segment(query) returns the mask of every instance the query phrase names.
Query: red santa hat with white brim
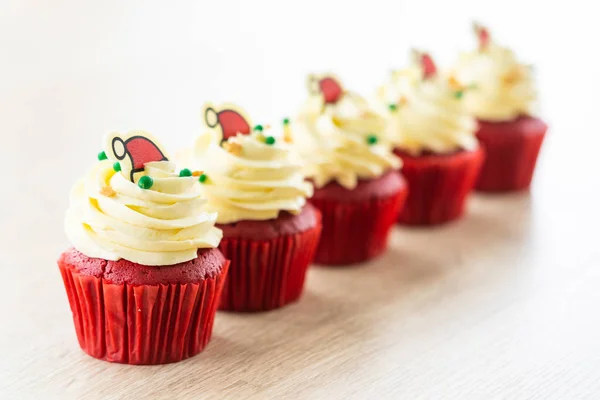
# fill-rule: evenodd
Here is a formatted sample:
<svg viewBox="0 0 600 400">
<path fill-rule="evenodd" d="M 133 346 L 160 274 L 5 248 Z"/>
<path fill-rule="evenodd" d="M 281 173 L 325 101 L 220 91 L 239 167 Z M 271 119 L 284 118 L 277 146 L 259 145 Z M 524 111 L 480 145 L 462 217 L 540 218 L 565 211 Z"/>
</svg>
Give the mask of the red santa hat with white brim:
<svg viewBox="0 0 600 400">
<path fill-rule="evenodd" d="M 344 90 L 340 82 L 334 77 L 330 75 L 317 76 L 315 75 L 309 75 L 307 84 L 309 92 L 313 95 L 321 95 L 325 104 L 334 104 L 339 101 L 344 93 Z"/>
<path fill-rule="evenodd" d="M 206 104 L 203 109 L 204 123 L 210 128 L 220 128 L 223 140 L 225 140 L 238 134 L 250 134 L 252 130 L 251 123 L 244 110 L 237 106 L 230 104 L 228 104 L 217 107 L 211 104 Z"/>
<path fill-rule="evenodd" d="M 133 182 L 135 173 L 143 171 L 145 164 L 150 162 L 169 161 L 166 153 L 158 141 L 151 134 L 141 131 L 132 131 L 124 134 L 113 132 L 109 133 L 105 139 L 105 143 L 106 153 L 109 159 L 118 160 L 121 173 Z"/>
</svg>

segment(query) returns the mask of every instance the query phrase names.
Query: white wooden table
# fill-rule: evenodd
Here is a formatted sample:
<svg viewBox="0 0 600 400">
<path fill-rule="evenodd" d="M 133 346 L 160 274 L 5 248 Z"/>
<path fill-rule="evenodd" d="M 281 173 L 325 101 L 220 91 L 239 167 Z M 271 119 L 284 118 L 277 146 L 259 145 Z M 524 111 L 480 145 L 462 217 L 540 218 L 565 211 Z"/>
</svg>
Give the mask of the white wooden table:
<svg viewBox="0 0 600 400">
<path fill-rule="evenodd" d="M 319 34 L 301 32 L 309 15 L 323 23 L 317 2 L 285 11 L 300 17 L 284 21 L 268 14 L 270 8 L 261 3 L 255 9 L 240 2 L 229 6 L 235 15 L 230 32 L 213 19 L 205 23 L 201 7 L 190 1 L 164 11 L 151 1 L 124 6 L 119 2 L 99 2 L 94 6 L 67 0 L 46 5 L 31 1 L 12 2 L 0 17 L 0 48 L 7 53 L 0 68 L 0 133 L 3 145 L 0 199 L 0 274 L 0 399 L 130 398 L 475 399 L 600 399 L 600 186 L 598 108 L 600 63 L 590 40 L 600 32 L 590 13 L 578 7 L 578 24 L 557 27 L 554 21 L 561 19 L 562 8 L 546 4 L 533 36 L 529 20 L 540 12 L 536 6 L 512 0 L 492 7 L 466 0 L 458 4 L 497 26 L 510 26 L 504 41 L 521 38 L 518 44 L 538 66 L 544 113 L 551 127 L 531 193 L 473 197 L 465 219 L 436 229 L 395 229 L 389 252 L 376 261 L 351 269 L 311 268 L 302 301 L 282 310 L 254 315 L 217 314 L 212 342 L 201 355 L 174 365 L 138 367 L 111 364 L 90 358 L 78 348 L 66 297 L 55 261 L 68 244 L 61 227 L 71 185 L 94 163 L 103 131 L 115 127 L 142 127 L 164 137 L 172 149 L 190 141 L 199 124 L 197 111 L 204 100 L 233 98 L 247 103 L 263 119 L 282 115 L 302 99 L 301 75 L 308 69 L 346 66 L 344 77 L 364 89 L 378 83 L 380 73 L 404 59 L 386 51 L 397 39 L 402 53 L 411 40 L 450 56 L 454 51 L 443 44 L 461 40 L 460 47 L 468 48 L 468 15 L 443 5 L 431 20 L 440 26 L 437 35 L 417 21 L 432 4 L 400 3 L 399 32 L 417 32 L 414 36 L 391 37 L 366 56 L 341 50 L 338 59 L 322 59 L 330 45 L 315 45 L 315 53 L 291 53 L 288 60 L 265 49 L 312 40 Z M 378 38 L 395 20 L 384 4 L 374 1 L 372 11 L 384 20 L 380 24 L 370 20 Z M 244 44 L 243 56 L 255 54 L 255 62 L 244 64 L 228 49 L 238 37 Z M 227 33 L 225 49 L 206 39 L 213 28 Z M 361 7 L 350 6 L 348 19 L 367 20 Z"/>
</svg>

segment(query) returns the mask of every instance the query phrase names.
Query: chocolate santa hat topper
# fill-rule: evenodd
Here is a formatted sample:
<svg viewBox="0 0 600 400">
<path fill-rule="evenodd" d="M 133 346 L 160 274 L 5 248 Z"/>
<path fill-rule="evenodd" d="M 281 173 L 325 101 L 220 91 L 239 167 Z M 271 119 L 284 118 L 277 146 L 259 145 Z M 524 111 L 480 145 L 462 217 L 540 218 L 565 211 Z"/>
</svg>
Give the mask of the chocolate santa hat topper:
<svg viewBox="0 0 600 400">
<path fill-rule="evenodd" d="M 239 133 L 244 134 L 250 134 L 252 131 L 252 126 L 251 121 L 247 114 L 241 107 L 228 103 L 217 106 L 207 102 L 203 107 L 201 113 L 203 122 L 207 127 L 220 132 L 222 139 L 226 140 L 231 137 L 235 136 Z"/>
<path fill-rule="evenodd" d="M 482 51 L 488 48 L 489 45 L 491 40 L 490 36 L 489 31 L 486 27 L 476 22 L 473 22 L 473 29 L 477 37 L 478 42 L 479 46 L 479 50 Z"/>
<path fill-rule="evenodd" d="M 344 93 L 344 90 L 339 80 L 331 74 L 321 75 L 309 74 L 307 81 L 307 86 L 310 94 L 316 96 L 322 96 L 323 100 L 325 104 L 335 104 L 341 99 Z"/>
<path fill-rule="evenodd" d="M 413 60 L 413 63 L 417 65 L 421 68 L 422 72 L 423 79 L 427 79 L 431 78 L 435 76 L 437 72 L 437 68 L 432 58 L 428 53 L 414 49 L 410 52 Z"/>
<path fill-rule="evenodd" d="M 151 162 L 168 161 L 168 157 L 166 152 L 160 143 L 149 133 L 137 130 L 135 131 L 129 131 L 125 133 L 111 132 L 106 135 L 104 141 L 104 146 L 106 157 L 116 163 L 121 174 L 132 182 L 136 181 L 136 173 L 143 172 L 145 164 Z"/>
</svg>

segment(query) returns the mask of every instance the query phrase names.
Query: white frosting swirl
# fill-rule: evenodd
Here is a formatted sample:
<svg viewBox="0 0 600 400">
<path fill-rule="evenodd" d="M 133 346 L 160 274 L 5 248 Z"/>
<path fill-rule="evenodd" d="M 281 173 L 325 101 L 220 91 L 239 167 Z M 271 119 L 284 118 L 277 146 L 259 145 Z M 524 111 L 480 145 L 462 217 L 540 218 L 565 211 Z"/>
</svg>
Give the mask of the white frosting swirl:
<svg viewBox="0 0 600 400">
<path fill-rule="evenodd" d="M 222 236 L 222 231 L 214 226 L 217 217 L 215 213 L 203 212 L 205 200 L 200 197 L 200 184 L 197 177 L 180 177 L 175 171 L 175 165 L 169 161 L 152 162 L 145 164 L 145 174 L 153 179 L 153 186 L 149 189 L 143 189 L 113 170 L 112 161 L 106 160 L 100 162 L 80 181 L 72 189 L 65 224 L 67 236 L 76 249 L 89 257 L 113 260 L 125 259 L 142 265 L 161 266 L 171 265 L 197 258 L 198 248 L 217 248 Z"/>
<path fill-rule="evenodd" d="M 378 88 L 375 104 L 377 110 L 386 115 L 392 105 L 397 107 L 402 105 L 406 101 L 407 97 L 413 94 L 418 83 L 422 77 L 422 72 L 420 68 L 416 67 L 412 67 L 404 69 L 392 71 L 388 80 Z"/>
<path fill-rule="evenodd" d="M 294 143 L 306 163 L 305 172 L 314 182 L 316 187 L 320 188 L 335 180 L 342 186 L 348 189 L 355 189 L 359 179 L 370 179 L 379 177 L 389 170 L 401 168 L 401 160 L 392 153 L 391 145 L 385 136 L 386 122 L 384 118 L 370 109 L 364 99 L 355 94 L 347 93 L 335 104 L 324 104 L 320 97 L 310 98 L 301 112 L 293 128 Z"/>
<path fill-rule="evenodd" d="M 284 140 L 283 135 L 275 135 L 267 132 L 261 133 L 256 131 L 248 135 L 239 134 L 230 138 L 221 145 L 221 137 L 215 131 L 207 131 L 198 138 L 193 149 L 193 159 L 194 167 L 203 171 L 208 178 L 202 186 L 203 193 L 208 199 L 207 209 L 218 212 L 218 223 L 225 224 L 245 220 L 267 220 L 277 218 L 281 210 L 295 214 L 299 213 L 306 203 L 306 198 L 312 196 L 312 185 L 304 180 L 301 161 Z M 272 134 L 275 142 L 267 145 L 265 138 Z"/>
<path fill-rule="evenodd" d="M 465 101 L 467 110 L 479 119 L 493 121 L 502 121 L 511 120 L 523 115 L 530 115 L 534 114 L 537 96 L 533 75 L 530 67 L 519 63 L 511 50 L 500 46 L 494 43 L 489 43 L 484 49 L 462 54 L 455 68 L 455 73 L 458 79 L 468 84 L 476 87 L 465 94 Z"/>
<path fill-rule="evenodd" d="M 384 90 L 380 90 L 380 97 L 385 105 L 394 104 L 396 108 L 388 111 L 390 119 L 389 132 L 393 142 L 398 148 L 409 153 L 417 155 L 425 151 L 430 151 L 436 153 L 449 153 L 460 149 L 471 150 L 477 148 L 478 142 L 475 136 L 477 124 L 474 118 L 467 112 L 464 102 L 464 96 L 469 90 L 462 86 L 458 82 L 439 73 L 432 77 L 422 79 L 420 70 L 416 68 L 410 68 L 394 73 L 391 81 Z"/>
</svg>

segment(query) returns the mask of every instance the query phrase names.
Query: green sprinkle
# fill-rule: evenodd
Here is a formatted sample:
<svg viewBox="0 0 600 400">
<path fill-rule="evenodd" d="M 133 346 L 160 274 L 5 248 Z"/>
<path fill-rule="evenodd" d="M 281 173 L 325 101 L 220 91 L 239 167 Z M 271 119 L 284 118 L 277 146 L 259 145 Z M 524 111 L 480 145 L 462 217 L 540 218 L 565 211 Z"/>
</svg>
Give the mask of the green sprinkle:
<svg viewBox="0 0 600 400">
<path fill-rule="evenodd" d="M 275 144 L 276 140 L 273 136 L 269 136 L 265 138 L 265 142 L 267 145 L 271 145 Z"/>
<path fill-rule="evenodd" d="M 372 134 L 367 137 L 367 142 L 369 145 L 373 145 L 377 143 L 378 139 L 376 135 Z"/>
<path fill-rule="evenodd" d="M 263 130 L 263 126 L 259 124 L 260 125 L 256 125 L 254 128 L 255 131 L 259 131 L 262 132 Z"/>
<path fill-rule="evenodd" d="M 143 176 L 139 179 L 138 184 L 138 186 L 143 189 L 150 189 L 153 185 L 154 181 L 153 180 L 150 176 Z"/>
<path fill-rule="evenodd" d="M 469 85 L 468 84 L 467 89 L 473 90 L 478 88 L 478 85 L 475 83 Z"/>
<path fill-rule="evenodd" d="M 290 122 L 289 118 L 284 118 L 283 120 L 283 124 L 286 125 L 288 125 Z"/>
<path fill-rule="evenodd" d="M 398 106 L 396 104 L 392 103 L 388 105 L 389 110 L 392 111 L 392 112 L 397 110 Z"/>
<path fill-rule="evenodd" d="M 185 168 L 181 170 L 179 174 L 180 177 L 188 177 L 192 176 L 192 174 L 191 170 Z"/>
<path fill-rule="evenodd" d="M 103 151 L 99 153 L 98 156 L 97 155 L 99 161 L 106 160 L 107 158 L 107 156 L 105 152 Z"/>
<path fill-rule="evenodd" d="M 201 176 L 200 174 L 199 181 L 201 183 L 205 183 L 207 181 L 208 177 L 206 174 L 202 174 Z"/>
<path fill-rule="evenodd" d="M 461 89 L 460 91 L 456 91 L 454 94 L 454 97 L 457 99 L 461 99 L 463 96 L 464 93 Z"/>
<path fill-rule="evenodd" d="M 117 172 L 121 171 L 121 167 L 119 162 L 115 162 L 113 165 L 113 170 Z"/>
</svg>

